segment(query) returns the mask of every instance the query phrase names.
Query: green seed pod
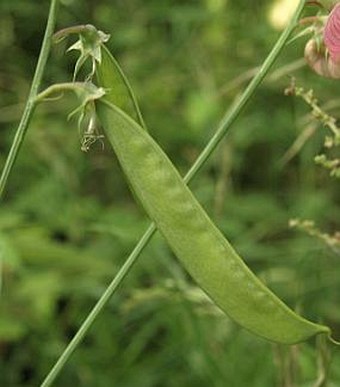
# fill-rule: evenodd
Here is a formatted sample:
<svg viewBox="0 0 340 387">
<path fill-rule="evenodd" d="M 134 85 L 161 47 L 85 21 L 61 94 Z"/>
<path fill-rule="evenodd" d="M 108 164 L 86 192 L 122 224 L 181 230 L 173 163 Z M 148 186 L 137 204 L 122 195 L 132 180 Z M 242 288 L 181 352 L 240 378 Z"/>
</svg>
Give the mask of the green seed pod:
<svg viewBox="0 0 340 387">
<path fill-rule="evenodd" d="M 120 109 L 104 99 L 100 99 L 95 102 L 98 115 L 106 135 L 114 150 L 131 187 L 148 215 L 155 223 L 177 257 L 197 283 L 224 312 L 246 329 L 271 341 L 287 344 L 298 343 L 320 333 L 331 333 L 328 327 L 313 323 L 297 315 L 264 285 L 250 270 L 215 225 L 195 198 L 167 156 L 145 130 Z"/>
<path fill-rule="evenodd" d="M 137 122 L 146 130 L 146 127 L 135 96 L 127 78 L 118 63 L 105 46 L 101 44 L 101 63 L 96 68 L 96 75 L 97 83 L 106 90 L 105 100 L 106 99 L 113 104 L 117 105 Z"/>
</svg>

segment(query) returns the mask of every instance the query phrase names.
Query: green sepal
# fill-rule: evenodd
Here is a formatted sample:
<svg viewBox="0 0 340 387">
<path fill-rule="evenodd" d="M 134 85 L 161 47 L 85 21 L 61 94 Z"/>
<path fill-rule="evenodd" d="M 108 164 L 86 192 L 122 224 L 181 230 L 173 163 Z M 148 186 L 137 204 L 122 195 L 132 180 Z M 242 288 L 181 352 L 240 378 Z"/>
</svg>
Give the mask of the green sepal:
<svg viewBox="0 0 340 387">
<path fill-rule="evenodd" d="M 92 68 L 90 74 L 86 78 L 87 80 L 91 80 L 96 70 L 96 66 L 101 63 L 102 57 L 101 48 L 102 44 L 108 41 L 110 37 L 110 35 L 98 30 L 92 25 L 88 24 L 79 30 L 79 40 L 69 47 L 67 51 L 76 50 L 80 51 L 80 55 L 76 63 L 74 71 L 73 80 L 75 80 L 80 70 L 86 61 L 90 59 L 92 63 Z"/>
</svg>

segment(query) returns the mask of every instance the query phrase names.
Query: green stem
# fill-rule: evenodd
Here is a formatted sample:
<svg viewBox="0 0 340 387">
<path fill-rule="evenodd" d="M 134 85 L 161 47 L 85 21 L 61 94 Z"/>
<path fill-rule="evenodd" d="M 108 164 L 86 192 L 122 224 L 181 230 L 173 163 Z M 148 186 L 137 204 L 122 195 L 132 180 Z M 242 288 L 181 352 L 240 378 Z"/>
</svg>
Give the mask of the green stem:
<svg viewBox="0 0 340 387">
<path fill-rule="evenodd" d="M 250 83 L 240 98 L 223 117 L 218 127 L 216 132 L 196 161 L 184 178 L 185 182 L 189 183 L 202 167 L 220 142 L 253 94 L 254 92 L 270 69 L 275 60 L 278 56 L 287 41 L 289 36 L 297 24 L 301 13 L 305 4 L 305 0 L 301 0 L 289 24 L 281 35 L 259 71 Z M 130 255 L 85 320 L 76 334 L 57 361 L 41 385 L 41 387 L 47 387 L 51 385 L 57 376 L 88 331 L 101 311 L 110 299 L 129 272 L 143 250 L 156 232 L 156 227 L 152 222 Z"/>
<path fill-rule="evenodd" d="M 35 101 L 37 104 L 48 100 L 54 100 L 59 99 L 61 95 L 62 96 L 65 91 L 71 91 L 76 92 L 77 90 L 85 92 L 86 90 L 86 86 L 90 85 L 84 82 L 66 82 L 64 83 L 60 83 L 54 84 L 50 86 L 38 94 L 36 96 Z M 60 95 L 54 98 L 50 96 L 58 94 Z M 89 94 L 93 91 L 89 89 Z M 94 89 L 98 90 L 100 89 L 96 88 Z"/>
<path fill-rule="evenodd" d="M 115 277 L 100 298 L 83 323 L 58 360 L 41 385 L 41 387 L 46 387 L 51 385 L 78 345 L 84 337 L 98 315 L 110 299 L 112 295 L 124 279 L 137 259 L 140 255 L 155 232 L 156 229 L 153 223 L 152 223 L 142 237 L 136 246 Z"/>
<path fill-rule="evenodd" d="M 22 144 L 30 122 L 36 106 L 36 97 L 40 86 L 50 50 L 56 19 L 58 0 L 51 0 L 48 19 L 40 53 L 31 87 L 24 111 L 13 141 L 0 178 L 0 199 L 3 197 L 4 191 L 10 174 L 12 170 Z"/>
</svg>

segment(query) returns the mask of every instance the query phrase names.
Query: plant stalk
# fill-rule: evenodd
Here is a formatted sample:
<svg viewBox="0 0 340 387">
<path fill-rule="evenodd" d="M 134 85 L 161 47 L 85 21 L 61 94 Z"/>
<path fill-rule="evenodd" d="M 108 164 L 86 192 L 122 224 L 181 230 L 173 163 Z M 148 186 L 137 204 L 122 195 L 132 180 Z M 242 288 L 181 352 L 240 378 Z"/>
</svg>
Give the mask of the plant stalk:
<svg viewBox="0 0 340 387">
<path fill-rule="evenodd" d="M 33 114 L 36 106 L 36 97 L 38 93 L 50 51 L 53 33 L 54 33 L 58 4 L 58 0 L 51 0 L 47 23 L 43 40 L 36 68 L 28 98 L 25 106 L 24 111 L 17 129 L 8 155 L 0 178 L 0 201 L 3 197 L 5 188 L 23 142 Z"/>
</svg>

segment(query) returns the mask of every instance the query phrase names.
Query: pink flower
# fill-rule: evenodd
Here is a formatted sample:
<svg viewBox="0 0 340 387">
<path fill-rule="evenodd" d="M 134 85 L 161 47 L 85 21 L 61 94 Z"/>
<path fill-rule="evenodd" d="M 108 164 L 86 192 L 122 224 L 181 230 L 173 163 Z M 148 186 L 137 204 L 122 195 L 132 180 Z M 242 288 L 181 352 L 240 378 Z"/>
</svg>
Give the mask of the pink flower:
<svg viewBox="0 0 340 387">
<path fill-rule="evenodd" d="M 340 79 L 340 66 L 334 61 L 330 58 L 326 58 L 324 51 L 319 49 L 317 41 L 314 39 L 310 39 L 307 43 L 305 47 L 305 58 L 310 67 L 318 74 L 324 77 L 336 79 Z"/>
<path fill-rule="evenodd" d="M 340 63 L 340 3 L 337 3 L 332 10 L 327 20 L 324 30 L 324 42 L 329 54 L 331 60 L 336 63 Z"/>
</svg>

